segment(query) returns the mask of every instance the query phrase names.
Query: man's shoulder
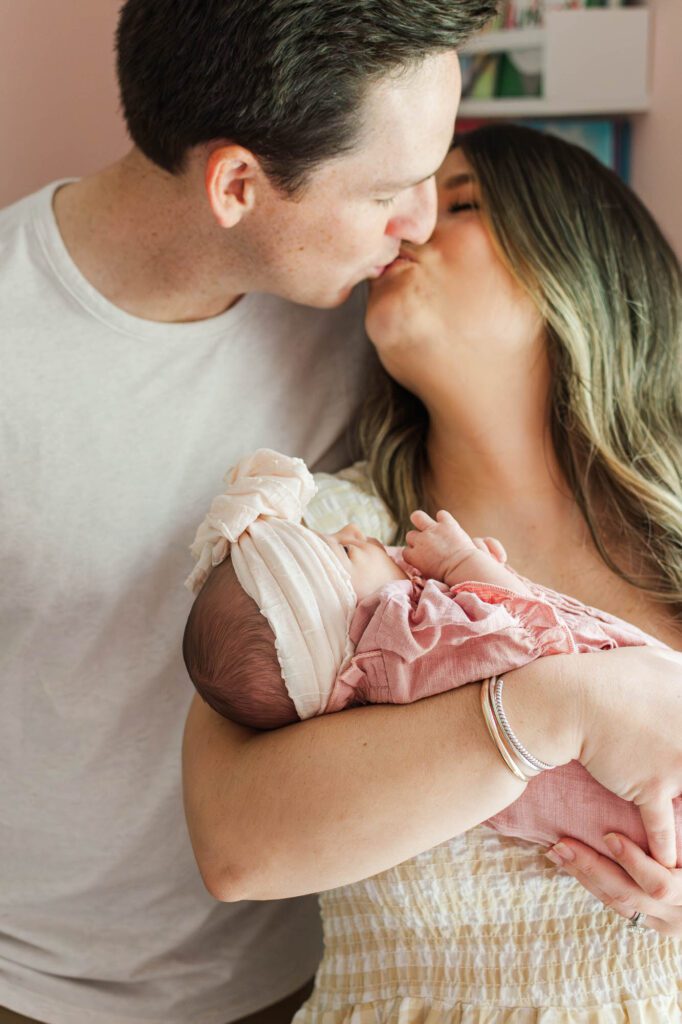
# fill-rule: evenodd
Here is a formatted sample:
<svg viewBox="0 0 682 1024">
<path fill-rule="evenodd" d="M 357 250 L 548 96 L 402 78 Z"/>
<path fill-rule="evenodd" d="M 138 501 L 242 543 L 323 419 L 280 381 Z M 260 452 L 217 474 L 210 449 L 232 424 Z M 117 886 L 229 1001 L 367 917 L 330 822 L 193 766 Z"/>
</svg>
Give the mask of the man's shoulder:
<svg viewBox="0 0 682 1024">
<path fill-rule="evenodd" d="M 0 210 L 0 266 L 4 263 L 14 249 L 18 238 L 25 233 L 27 225 L 31 223 L 35 207 L 35 195 L 29 195 Z"/>
<path fill-rule="evenodd" d="M 20 254 L 25 255 L 36 243 L 35 227 L 39 221 L 49 215 L 51 207 L 51 197 L 59 182 L 53 182 L 5 207 L 0 210 L 0 268 L 5 270 L 7 263 Z M 0 275 L 0 284 L 2 279 L 4 275 Z"/>
<path fill-rule="evenodd" d="M 42 210 L 49 206 L 51 196 L 59 182 L 54 181 L 0 209 L 0 239 L 25 227 Z"/>
</svg>

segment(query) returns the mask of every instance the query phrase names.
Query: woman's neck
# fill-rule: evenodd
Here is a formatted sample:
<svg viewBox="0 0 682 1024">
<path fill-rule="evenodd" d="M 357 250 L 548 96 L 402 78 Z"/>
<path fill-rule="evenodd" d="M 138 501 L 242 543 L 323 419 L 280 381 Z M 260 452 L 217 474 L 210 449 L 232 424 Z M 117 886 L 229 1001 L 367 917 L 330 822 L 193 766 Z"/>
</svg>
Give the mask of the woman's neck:
<svg viewBox="0 0 682 1024">
<path fill-rule="evenodd" d="M 429 407 L 430 426 L 427 440 L 428 474 L 426 483 L 431 513 L 440 508 L 448 509 L 471 535 L 499 537 L 506 549 L 510 565 L 530 579 L 624 618 L 679 649 L 680 633 L 667 612 L 634 587 L 615 576 L 598 553 L 580 509 L 564 477 L 549 433 L 546 393 L 526 379 L 524 395 L 522 383 L 502 376 L 508 383 L 494 395 L 481 389 L 482 400 Z"/>
<path fill-rule="evenodd" d="M 588 540 L 588 530 L 562 473 L 545 423 L 537 431 L 526 421 L 502 416 L 471 424 L 471 432 L 463 433 L 461 419 L 455 424 L 444 419 L 432 419 L 427 444 L 429 474 L 427 480 L 427 491 L 433 507 L 450 509 L 469 533 L 480 536 L 491 535 L 499 537 L 507 548 L 510 560 L 523 564 L 536 563 L 531 554 L 552 549 L 558 542 L 584 545 Z"/>
<path fill-rule="evenodd" d="M 427 446 L 429 472 L 427 490 L 433 504 L 450 509 L 468 531 L 478 535 L 499 533 L 504 543 L 504 533 L 540 533 L 546 536 L 576 521 L 575 501 L 563 477 L 549 432 L 549 368 L 545 359 L 536 361 L 531 365 L 509 364 L 495 367 L 495 378 L 491 381 L 489 369 L 482 370 L 478 381 L 471 375 L 457 395 L 449 394 L 446 399 L 427 404 L 430 425 Z"/>
</svg>

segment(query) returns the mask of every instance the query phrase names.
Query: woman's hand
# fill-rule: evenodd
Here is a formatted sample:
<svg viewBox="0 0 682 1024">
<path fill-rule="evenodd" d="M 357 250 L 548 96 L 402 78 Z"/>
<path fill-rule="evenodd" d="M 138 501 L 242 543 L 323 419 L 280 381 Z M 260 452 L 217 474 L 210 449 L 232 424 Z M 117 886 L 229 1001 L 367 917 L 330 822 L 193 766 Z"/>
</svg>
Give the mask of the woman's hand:
<svg viewBox="0 0 682 1024">
<path fill-rule="evenodd" d="M 677 860 L 673 799 L 682 793 L 682 653 L 658 647 L 631 647 L 593 654 L 560 656 L 540 660 L 506 675 L 505 707 L 510 723 L 522 742 L 536 757 L 559 765 L 578 759 L 594 778 L 613 793 L 639 806 L 651 854 L 662 865 L 675 868 Z M 551 693 L 542 677 L 548 662 L 557 664 Z"/>
<path fill-rule="evenodd" d="M 662 865 L 673 868 L 677 863 L 673 799 L 682 793 L 682 654 L 668 649 L 642 647 L 623 649 L 606 653 L 603 664 L 609 675 L 595 674 L 582 680 L 579 733 L 581 742 L 578 760 L 606 788 L 639 806 L 652 856 Z M 580 669 L 589 669 L 590 657 L 580 660 Z"/>
<path fill-rule="evenodd" d="M 572 839 L 563 839 L 547 853 L 554 863 L 560 864 L 566 872 L 577 879 L 606 906 L 629 920 L 638 911 L 646 915 L 643 925 L 667 936 L 682 938 L 682 869 L 666 868 L 644 853 L 639 846 L 624 836 L 612 833 L 604 839 L 611 850 L 614 861 L 599 854 L 592 848 Z"/>
</svg>

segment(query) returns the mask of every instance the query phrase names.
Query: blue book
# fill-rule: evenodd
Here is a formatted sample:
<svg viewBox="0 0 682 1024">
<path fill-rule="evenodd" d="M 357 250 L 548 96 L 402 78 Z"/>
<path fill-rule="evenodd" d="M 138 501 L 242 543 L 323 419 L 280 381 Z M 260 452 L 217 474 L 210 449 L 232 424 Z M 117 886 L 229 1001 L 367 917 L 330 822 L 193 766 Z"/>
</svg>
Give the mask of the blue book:
<svg viewBox="0 0 682 1024">
<path fill-rule="evenodd" d="M 630 124 L 627 120 L 580 118 L 558 118 L 556 119 L 524 119 L 521 123 L 538 130 L 548 132 L 584 148 L 604 164 L 616 172 L 628 184 L 630 175 Z"/>
</svg>

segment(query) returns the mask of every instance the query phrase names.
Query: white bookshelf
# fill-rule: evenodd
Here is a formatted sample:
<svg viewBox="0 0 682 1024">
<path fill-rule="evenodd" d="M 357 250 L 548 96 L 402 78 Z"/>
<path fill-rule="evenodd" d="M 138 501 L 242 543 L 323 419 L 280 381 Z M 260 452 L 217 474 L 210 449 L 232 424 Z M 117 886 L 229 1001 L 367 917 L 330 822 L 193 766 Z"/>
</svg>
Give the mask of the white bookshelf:
<svg viewBox="0 0 682 1024">
<path fill-rule="evenodd" d="M 461 117 L 537 117 L 629 114 L 646 111 L 648 107 L 649 10 L 645 7 L 627 7 L 548 11 L 543 28 L 514 29 L 480 33 L 461 48 L 461 54 L 472 54 L 520 51 L 539 51 L 544 95 L 539 97 L 472 99 L 462 99 L 459 111 Z"/>
<path fill-rule="evenodd" d="M 494 31 L 483 31 L 469 40 L 460 49 L 460 53 L 471 54 L 502 52 L 523 49 L 531 49 L 542 48 L 545 44 L 546 32 L 545 28 L 530 28 L 528 29 L 513 29 Z"/>
</svg>

